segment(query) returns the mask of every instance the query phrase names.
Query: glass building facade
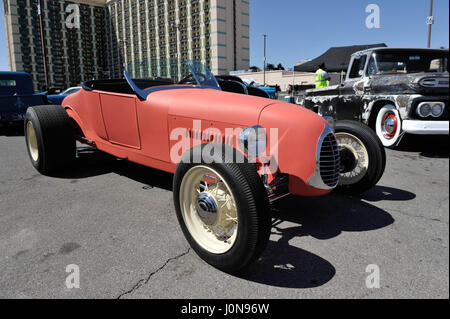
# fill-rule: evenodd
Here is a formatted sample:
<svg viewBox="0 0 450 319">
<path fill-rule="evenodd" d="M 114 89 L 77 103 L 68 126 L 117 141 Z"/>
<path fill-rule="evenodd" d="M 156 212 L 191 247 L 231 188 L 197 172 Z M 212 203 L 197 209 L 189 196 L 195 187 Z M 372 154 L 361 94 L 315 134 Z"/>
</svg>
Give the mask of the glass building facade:
<svg viewBox="0 0 450 319">
<path fill-rule="evenodd" d="M 200 61 L 206 65 L 216 74 L 223 74 L 233 70 L 249 68 L 249 2 L 242 0 L 84 0 L 75 1 L 55 0 L 40 0 L 43 26 L 40 28 L 40 17 L 38 13 L 38 0 L 4 0 L 5 21 L 10 69 L 14 71 L 24 71 L 32 74 L 38 90 L 44 88 L 45 82 L 44 58 L 42 48 L 44 48 L 49 86 L 66 88 L 94 78 L 121 78 L 125 69 L 134 77 L 139 78 L 161 77 L 179 79 L 188 72 L 183 61 L 192 60 Z M 45 40 L 42 46 L 41 37 Z"/>
</svg>

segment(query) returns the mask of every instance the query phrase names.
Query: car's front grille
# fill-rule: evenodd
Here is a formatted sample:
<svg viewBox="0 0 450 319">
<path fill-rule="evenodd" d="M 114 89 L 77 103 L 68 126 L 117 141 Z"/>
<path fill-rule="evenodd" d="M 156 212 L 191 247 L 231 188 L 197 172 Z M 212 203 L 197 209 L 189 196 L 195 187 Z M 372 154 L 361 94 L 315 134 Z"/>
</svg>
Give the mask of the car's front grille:
<svg viewBox="0 0 450 319">
<path fill-rule="evenodd" d="M 320 167 L 320 175 L 324 184 L 330 187 L 336 187 L 339 181 L 340 171 L 340 154 L 337 142 L 334 134 L 330 133 L 324 139 L 321 146 L 320 155 L 320 159 L 319 163 Z"/>
</svg>

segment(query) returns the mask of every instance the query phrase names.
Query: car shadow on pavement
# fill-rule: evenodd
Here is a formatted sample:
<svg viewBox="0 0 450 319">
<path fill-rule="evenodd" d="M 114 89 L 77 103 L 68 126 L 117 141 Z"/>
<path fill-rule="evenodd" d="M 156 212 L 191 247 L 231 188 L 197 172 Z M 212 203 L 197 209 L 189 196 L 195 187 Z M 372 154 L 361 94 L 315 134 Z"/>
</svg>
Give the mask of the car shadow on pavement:
<svg viewBox="0 0 450 319">
<path fill-rule="evenodd" d="M 379 229 L 395 223 L 393 217 L 387 212 L 372 205 L 355 198 L 333 193 L 323 197 L 311 198 L 290 196 L 274 205 L 273 212 L 272 236 L 267 248 L 260 259 L 249 268 L 246 272 L 239 275 L 240 278 L 255 282 L 279 287 L 292 288 L 311 288 L 323 285 L 329 281 L 335 276 L 336 270 L 332 264 L 325 259 L 294 245 L 294 242 L 301 242 L 303 237 L 312 237 L 319 240 L 327 240 L 338 236 L 343 232 L 361 232 Z M 324 242 L 324 246 L 328 245 Z"/>
<path fill-rule="evenodd" d="M 123 176 L 144 184 L 143 187 L 150 188 L 156 187 L 171 191 L 172 189 L 172 185 L 173 175 L 168 173 L 130 162 L 124 160 L 120 160 L 108 154 L 87 146 L 77 147 L 77 155 L 76 164 L 71 168 L 56 174 L 52 177 L 67 179 L 81 179 L 113 173 Z"/>
<path fill-rule="evenodd" d="M 417 195 L 411 192 L 394 188 L 383 186 L 377 185 L 362 195 L 361 198 L 370 202 L 389 201 L 404 201 L 413 200 Z"/>
<path fill-rule="evenodd" d="M 400 143 L 395 150 L 407 152 L 419 152 L 420 156 L 430 158 L 449 158 L 449 135 L 417 135 L 405 134 Z"/>
<path fill-rule="evenodd" d="M 4 127 L 0 127 L 0 136 L 12 137 L 19 136 L 24 136 L 24 129 L 23 124 L 17 124 L 13 125 Z"/>
</svg>

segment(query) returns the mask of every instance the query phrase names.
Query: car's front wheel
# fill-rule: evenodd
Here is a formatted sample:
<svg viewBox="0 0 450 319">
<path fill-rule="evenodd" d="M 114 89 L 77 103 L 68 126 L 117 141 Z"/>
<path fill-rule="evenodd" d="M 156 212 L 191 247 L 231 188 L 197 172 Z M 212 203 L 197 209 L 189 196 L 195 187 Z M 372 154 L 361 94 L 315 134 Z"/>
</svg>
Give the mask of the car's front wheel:
<svg viewBox="0 0 450 319">
<path fill-rule="evenodd" d="M 266 245 L 270 234 L 271 217 L 267 195 L 254 165 L 246 163 L 239 164 L 233 163 L 192 164 L 181 161 L 175 172 L 173 189 L 175 207 L 179 223 L 186 238 L 193 249 L 203 260 L 217 268 L 227 272 L 236 272 L 244 268 L 259 257 Z"/>
<path fill-rule="evenodd" d="M 340 150 L 341 168 L 340 181 L 337 190 L 341 192 L 353 195 L 358 195 L 363 193 L 371 188 L 378 183 L 384 173 L 386 162 L 386 155 L 384 147 L 373 131 L 367 126 L 355 121 L 337 121 L 335 127 L 336 139 Z"/>
</svg>

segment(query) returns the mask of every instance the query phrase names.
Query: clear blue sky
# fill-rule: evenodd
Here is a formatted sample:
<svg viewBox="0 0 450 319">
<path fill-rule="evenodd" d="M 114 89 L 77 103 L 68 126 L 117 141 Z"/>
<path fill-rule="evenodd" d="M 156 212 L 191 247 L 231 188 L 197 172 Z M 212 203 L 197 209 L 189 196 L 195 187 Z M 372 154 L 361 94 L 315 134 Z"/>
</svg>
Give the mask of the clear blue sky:
<svg viewBox="0 0 450 319">
<path fill-rule="evenodd" d="M 267 58 L 268 62 L 276 64 L 281 63 L 287 68 L 291 67 L 298 61 L 316 57 L 332 46 L 379 43 L 383 42 L 392 47 L 426 47 L 427 33 L 426 19 L 429 9 L 429 0 L 301 0 L 250 0 L 250 43 L 251 65 L 263 66 L 263 34 L 268 34 Z M 432 47 L 449 46 L 449 0 L 434 0 L 434 10 L 435 22 L 432 35 Z M 368 15 L 365 11 L 366 6 L 373 3 L 380 7 L 381 29 L 366 29 L 365 20 Z M 0 70 L 7 70 L 8 66 L 3 16 L 3 2 L 2 0 L 0 26 Z"/>
<path fill-rule="evenodd" d="M 267 62 L 275 64 L 282 63 L 286 68 L 291 67 L 301 60 L 314 58 L 320 55 L 330 47 L 363 44 L 384 43 L 392 47 L 426 47 L 428 31 L 425 18 L 429 15 L 430 0 L 299 0 L 251 0 L 250 20 L 250 42 L 251 65 L 263 66 L 263 34 L 268 34 Z M 436 22 L 433 26 L 431 46 L 437 48 L 441 46 L 449 47 L 449 0 L 434 0 L 433 14 Z M 367 29 L 365 22 L 368 15 L 365 11 L 367 4 L 377 4 L 380 9 L 380 29 Z"/>
</svg>

